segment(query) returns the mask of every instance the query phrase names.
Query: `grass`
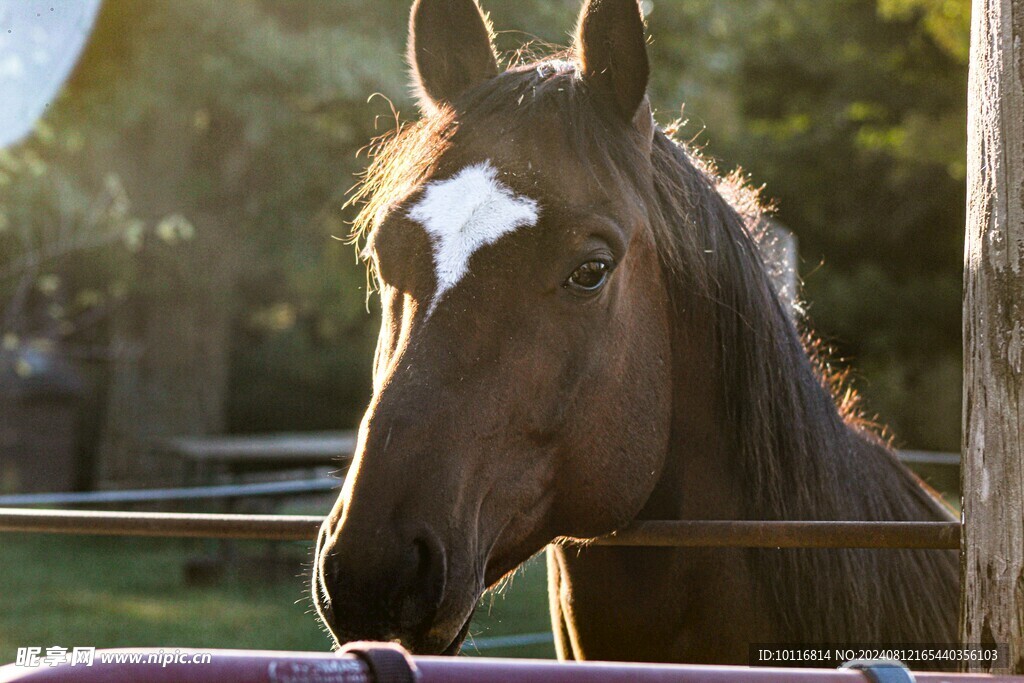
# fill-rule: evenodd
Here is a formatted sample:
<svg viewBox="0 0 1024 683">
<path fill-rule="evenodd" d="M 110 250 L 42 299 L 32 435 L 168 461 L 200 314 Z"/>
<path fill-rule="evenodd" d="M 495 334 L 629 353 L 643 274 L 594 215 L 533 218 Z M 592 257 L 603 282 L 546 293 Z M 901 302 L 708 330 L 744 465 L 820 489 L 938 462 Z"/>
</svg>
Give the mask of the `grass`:
<svg viewBox="0 0 1024 683">
<path fill-rule="evenodd" d="M 268 543 L 238 542 L 233 570 L 214 585 L 198 587 L 185 585 L 182 562 L 199 549 L 195 542 L 179 540 L 0 534 L 0 663 L 13 661 L 18 646 L 172 647 L 301 650 L 328 650 L 331 643 L 319 626 L 306 595 L 307 580 L 300 561 L 309 554 L 306 544 L 278 544 L 277 553 L 290 561 L 274 564 L 267 560 Z M 475 638 L 549 630 L 543 557 L 530 562 L 500 594 L 484 596 L 470 632 Z M 489 656 L 553 657 L 553 645 L 545 645 L 482 651 Z M 287 568 L 273 576 L 266 568 L 279 564 Z M 475 655 L 471 640 L 465 650 Z"/>
</svg>

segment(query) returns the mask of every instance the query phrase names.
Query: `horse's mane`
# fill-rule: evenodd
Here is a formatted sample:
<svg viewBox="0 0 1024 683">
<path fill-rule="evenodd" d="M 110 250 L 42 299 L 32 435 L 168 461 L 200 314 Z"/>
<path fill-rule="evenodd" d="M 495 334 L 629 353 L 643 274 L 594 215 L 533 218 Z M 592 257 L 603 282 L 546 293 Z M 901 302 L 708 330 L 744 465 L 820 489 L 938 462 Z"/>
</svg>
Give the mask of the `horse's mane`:
<svg viewBox="0 0 1024 683">
<path fill-rule="evenodd" d="M 752 228 L 761 222 L 756 212 L 742 212 L 725 199 L 734 187 L 722 188 L 722 181 L 703 161 L 664 135 L 656 136 L 654 158 L 660 204 L 667 218 L 663 240 L 676 240 L 681 217 L 695 212 L 712 276 L 704 293 L 712 303 L 728 431 L 746 504 L 746 516 L 753 519 L 888 520 L 927 520 L 948 517 L 948 511 L 897 458 L 861 415 L 854 394 L 843 386 L 842 376 L 829 372 L 810 333 L 801 337 L 770 282 Z M 750 550 L 766 594 L 774 597 L 775 618 L 793 638 L 822 643 L 826 637 L 854 639 L 870 634 L 881 643 L 901 637 L 922 642 L 939 634 L 954 638 L 956 610 L 956 566 L 951 558 L 928 558 L 927 551 L 889 550 Z M 697 255 L 678 249 L 664 252 L 672 257 L 669 267 L 686 268 Z M 674 275 L 674 296 L 686 298 L 688 282 Z M 847 583 L 840 591 L 828 584 L 841 580 Z M 918 615 L 916 624 L 906 625 L 908 615 Z"/>
<path fill-rule="evenodd" d="M 354 199 L 364 202 L 354 235 L 364 235 L 427 174 L 444 148 L 458 136 L 509 134 L 555 118 L 584 167 L 610 171 L 618 181 L 630 183 L 645 200 L 672 298 L 680 306 L 701 296 L 711 313 L 722 392 L 730 464 L 744 494 L 742 513 L 748 519 L 928 520 L 947 514 L 860 416 L 852 396 L 818 358 L 812 336 L 803 336 L 773 288 L 757 241 L 764 223 L 756 196 L 735 176 L 722 179 L 705 159 L 659 129 L 654 135 L 651 177 L 634 129 L 605 116 L 573 69 L 540 62 L 519 66 L 474 88 L 459 99 L 457 112 L 447 107 L 377 143 L 376 157 Z M 878 641 L 955 639 L 955 561 L 930 562 L 925 550 L 750 550 L 748 556 L 783 634 L 809 642 L 870 637 Z"/>
</svg>

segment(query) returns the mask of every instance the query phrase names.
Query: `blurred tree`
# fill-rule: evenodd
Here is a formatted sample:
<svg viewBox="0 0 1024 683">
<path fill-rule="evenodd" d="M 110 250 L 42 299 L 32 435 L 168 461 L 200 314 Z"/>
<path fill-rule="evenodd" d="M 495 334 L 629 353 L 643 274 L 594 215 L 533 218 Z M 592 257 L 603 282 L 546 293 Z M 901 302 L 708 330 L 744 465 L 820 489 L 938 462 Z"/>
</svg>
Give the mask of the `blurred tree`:
<svg viewBox="0 0 1024 683">
<path fill-rule="evenodd" d="M 804 257 L 811 260 L 805 278 L 812 321 L 857 368 L 869 406 L 891 423 L 900 443 L 926 448 L 958 449 L 960 400 L 960 302 L 965 196 L 966 56 L 969 3 L 964 0 L 886 0 L 877 10 L 868 2 L 818 3 L 790 3 L 774 8 L 766 22 L 750 32 L 757 43 L 741 66 L 743 130 L 728 154 L 748 168 L 779 202 L 782 219 L 798 232 Z"/>
<path fill-rule="evenodd" d="M 668 113 L 683 100 L 689 120 L 681 137 L 693 137 L 726 168 L 739 164 L 778 206 L 778 218 L 798 234 L 810 318 L 819 335 L 832 345 L 841 364 L 851 362 L 868 407 L 894 428 L 898 445 L 955 450 L 959 445 L 961 260 L 965 202 L 964 179 L 966 65 L 970 6 L 969 0 L 730 0 L 726 2 L 691 0 L 685 3 L 655 2 L 650 18 L 656 78 L 653 96 Z"/>
<path fill-rule="evenodd" d="M 56 130 L 40 123 L 32 141 L 12 151 L 0 151 L 0 404 L 17 394 L 16 384 L 41 381 L 36 375 L 59 367 L 67 369 L 67 376 L 74 376 L 68 362 L 76 364 L 92 388 L 101 387 L 104 367 L 112 360 L 105 329 L 111 315 L 123 301 L 134 270 L 134 256 L 144 239 L 187 240 L 189 225 L 173 215 L 159 222 L 157 232 L 136 217 L 119 178 L 112 174 L 102 178 L 82 178 L 70 171 L 79 160 L 85 141 L 75 129 Z M 91 450 L 83 447 L 81 462 L 76 464 L 76 485 L 86 486 L 91 478 Z M 93 443 L 99 430 L 95 420 L 82 422 L 75 445 Z M 87 411 L 95 414 L 102 393 L 90 392 L 85 396 Z M 10 440 L 17 431 L 0 435 Z M 0 488 L 6 476 L 0 471 Z"/>
<path fill-rule="evenodd" d="M 381 22 L 377 14 L 348 12 L 316 2 L 289 3 L 108 0 L 101 12 L 94 37 L 54 118 L 81 128 L 89 143 L 81 173 L 116 171 L 143 221 L 153 222 L 170 213 L 194 228 L 194 238 L 171 249 L 156 239 L 142 244 L 138 274 L 128 304 L 119 309 L 109 332 L 114 349 L 129 344 L 140 353 L 121 357 L 112 372 L 101 457 L 101 478 L 107 483 L 161 477 L 166 465 L 146 459 L 146 445 L 154 438 L 168 435 L 219 432 L 227 428 L 233 327 L 262 330 L 271 338 L 268 356 L 284 335 L 298 336 L 305 341 L 282 343 L 297 352 L 279 356 L 275 372 L 308 374 L 316 355 L 307 338 L 338 336 L 350 367 L 361 367 L 368 345 L 366 324 L 350 329 L 338 324 L 363 307 L 362 296 L 328 298 L 322 280 L 307 273 L 333 270 L 327 235 L 316 231 L 312 217 L 354 170 L 352 152 L 371 134 L 372 116 L 365 104 L 366 93 L 402 74 L 400 52 L 380 51 Z M 249 377 L 240 385 L 241 425 L 247 427 L 264 415 L 247 399 L 261 387 Z M 364 282 L 353 264 L 329 279 L 341 290 Z M 277 386 L 284 401 L 302 404 L 302 381 Z M 254 283 L 260 283 L 258 299 L 238 300 Z M 330 380 L 306 378 L 306 384 L 331 384 Z M 258 309 L 294 313 L 267 316 Z M 170 234 L 176 228 L 165 223 L 156 227 Z M 321 417 L 339 406 L 319 407 Z"/>
<path fill-rule="evenodd" d="M 134 216 L 119 179 L 111 174 L 99 187 L 87 187 L 65 172 L 66 164 L 81 148 L 81 139 L 73 135 L 59 136 L 43 125 L 35 141 L 12 152 L 0 150 L 0 339 L 0 364 L 11 362 L 25 346 L 48 347 L 62 342 L 65 351 L 88 356 L 88 348 L 68 342 L 69 337 L 78 334 L 94 320 L 102 319 L 123 287 L 110 277 L 110 270 L 127 270 L 125 260 L 146 230 Z"/>
</svg>

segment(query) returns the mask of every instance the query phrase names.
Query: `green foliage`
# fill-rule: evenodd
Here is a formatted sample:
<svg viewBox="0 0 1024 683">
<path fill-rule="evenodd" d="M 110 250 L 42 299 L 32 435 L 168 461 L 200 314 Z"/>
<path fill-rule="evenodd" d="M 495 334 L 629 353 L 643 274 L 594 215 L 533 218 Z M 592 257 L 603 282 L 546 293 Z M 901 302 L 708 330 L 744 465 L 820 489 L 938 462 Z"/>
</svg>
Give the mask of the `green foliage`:
<svg viewBox="0 0 1024 683">
<path fill-rule="evenodd" d="M 229 426 L 240 431 L 351 425 L 367 398 L 374 326 L 365 309 L 365 278 L 350 247 L 330 237 L 348 230 L 337 206 L 363 163 L 354 152 L 378 132 L 374 120 L 385 105 L 366 101 L 373 89 L 404 92 L 404 68 L 400 46 L 405 8 L 359 8 L 309 1 L 293 3 L 111 0 L 106 2 L 83 61 L 47 124 L 54 130 L 72 130 L 87 143 L 87 158 L 63 166 L 80 184 L 105 168 L 130 166 L 139 172 L 128 185 L 146 207 L 167 206 L 174 210 L 145 224 L 146 231 L 173 244 L 200 232 L 200 251 L 228 250 L 225 263 L 241 261 L 237 290 L 231 293 L 234 325 Z M 148 288 L 149 302 L 159 301 L 176 282 L 148 277 L 140 285 Z M 146 252 L 164 262 L 179 258 L 153 245 Z M 186 283 L 202 296 L 215 285 L 201 280 Z M 132 246 L 140 249 L 141 230 L 135 229 Z"/>
<path fill-rule="evenodd" d="M 40 124 L 33 141 L 13 151 L 0 150 L 0 339 L 0 378 L 12 363 L 18 372 L 19 359 L 26 349 L 49 351 L 58 343 L 73 355 L 89 357 L 97 326 L 124 295 L 131 270 L 131 256 L 147 233 L 147 227 L 132 214 L 131 206 L 118 177 L 111 174 L 100 182 L 86 182 L 69 171 L 69 166 L 82 150 L 81 137 Z M 162 225 L 160 239 L 171 241 L 187 238 L 188 223 L 179 218 Z"/>
<path fill-rule="evenodd" d="M 840 0 L 824 3 L 807 0 L 745 0 L 730 2 L 656 3 L 650 19 L 656 73 L 655 100 L 670 112 L 680 98 L 688 102 L 683 137 L 692 136 L 726 168 L 740 164 L 778 207 L 778 219 L 798 235 L 806 297 L 813 327 L 856 371 L 856 384 L 867 399 L 867 408 L 893 427 L 898 443 L 923 448 L 959 450 L 960 279 L 964 215 L 966 55 L 969 11 L 968 0 Z"/>
</svg>

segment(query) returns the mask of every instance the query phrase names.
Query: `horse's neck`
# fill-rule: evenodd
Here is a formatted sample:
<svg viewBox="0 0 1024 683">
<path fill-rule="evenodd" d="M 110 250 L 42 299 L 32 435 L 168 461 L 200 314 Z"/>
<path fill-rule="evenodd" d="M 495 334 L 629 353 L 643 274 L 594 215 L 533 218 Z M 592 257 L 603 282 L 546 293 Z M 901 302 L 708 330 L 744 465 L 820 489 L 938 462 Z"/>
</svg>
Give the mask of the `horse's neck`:
<svg viewBox="0 0 1024 683">
<path fill-rule="evenodd" d="M 551 547 L 549 564 L 552 613 L 561 657 L 745 664 L 748 642 L 771 641 L 772 626 L 764 621 L 768 612 L 756 591 L 756 582 L 744 560 L 744 549 L 593 547 L 582 551 Z M 709 370 L 707 359 L 676 352 L 674 359 L 675 389 L 671 445 L 660 479 L 637 519 L 733 519 L 742 515 L 743 491 L 730 471 L 730 455 L 721 436 L 720 377 Z M 689 343 L 676 348 L 700 348 L 700 344 Z"/>
<path fill-rule="evenodd" d="M 698 357 L 694 351 L 702 346 L 691 338 L 674 344 L 673 375 L 673 412 L 670 443 L 662 475 L 649 500 L 638 517 L 644 519 L 733 519 L 741 516 L 743 491 L 734 474 L 735 459 L 723 435 L 723 402 L 721 377 L 707 362 L 707 358 Z"/>
</svg>

